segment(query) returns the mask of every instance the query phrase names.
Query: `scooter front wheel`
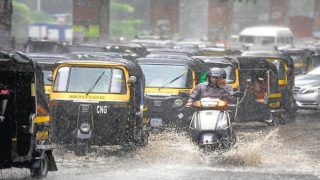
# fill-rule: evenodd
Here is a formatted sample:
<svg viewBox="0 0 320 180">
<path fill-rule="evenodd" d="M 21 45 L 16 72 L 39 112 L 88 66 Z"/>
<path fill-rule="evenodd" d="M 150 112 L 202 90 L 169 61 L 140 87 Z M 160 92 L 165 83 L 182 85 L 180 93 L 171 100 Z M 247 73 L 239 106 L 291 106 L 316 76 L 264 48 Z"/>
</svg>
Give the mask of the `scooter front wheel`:
<svg viewBox="0 0 320 180">
<path fill-rule="evenodd" d="M 88 154 L 90 150 L 90 148 L 91 146 L 89 141 L 88 140 L 84 140 L 86 141 L 79 143 L 78 141 L 77 146 L 75 150 L 75 154 L 78 156 L 84 156 Z"/>
</svg>

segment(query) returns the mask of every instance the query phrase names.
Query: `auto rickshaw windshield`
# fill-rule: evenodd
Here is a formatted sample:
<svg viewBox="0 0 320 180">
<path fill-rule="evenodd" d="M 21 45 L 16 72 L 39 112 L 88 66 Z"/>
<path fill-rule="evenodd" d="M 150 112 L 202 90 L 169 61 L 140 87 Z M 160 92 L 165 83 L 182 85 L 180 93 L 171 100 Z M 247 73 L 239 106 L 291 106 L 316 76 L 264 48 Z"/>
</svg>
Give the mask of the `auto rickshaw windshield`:
<svg viewBox="0 0 320 180">
<path fill-rule="evenodd" d="M 141 67 L 146 79 L 146 87 L 160 88 L 164 87 L 165 88 L 192 88 L 192 72 L 189 67 L 183 65 L 161 64 L 141 64 Z"/>
<path fill-rule="evenodd" d="M 113 68 L 109 68 L 105 67 L 101 68 L 94 67 L 90 68 L 86 67 L 62 67 L 58 70 L 54 86 L 54 91 L 62 92 L 66 92 L 89 93 L 87 92 L 96 93 L 104 93 L 125 94 L 126 92 L 126 83 L 124 73 L 121 69 Z"/>
</svg>

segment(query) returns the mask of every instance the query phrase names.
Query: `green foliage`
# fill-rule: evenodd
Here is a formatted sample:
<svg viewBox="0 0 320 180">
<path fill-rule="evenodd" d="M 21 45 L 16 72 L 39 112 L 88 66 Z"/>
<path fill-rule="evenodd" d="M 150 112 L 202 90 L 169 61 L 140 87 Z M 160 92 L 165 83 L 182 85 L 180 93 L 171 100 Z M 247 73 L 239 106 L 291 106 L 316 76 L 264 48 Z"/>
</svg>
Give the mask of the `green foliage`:
<svg viewBox="0 0 320 180">
<path fill-rule="evenodd" d="M 114 11 L 120 12 L 133 13 L 135 10 L 136 9 L 128 4 L 116 2 L 112 1 L 114 2 L 111 2 L 111 9 Z"/>
<path fill-rule="evenodd" d="M 17 38 L 18 39 L 22 39 L 26 34 L 28 26 L 33 23 L 40 22 L 52 22 L 55 20 L 42 12 L 37 12 L 31 11 L 29 7 L 25 4 L 16 0 L 13 0 L 12 4 L 13 6 L 12 25 L 13 36 Z"/>
<path fill-rule="evenodd" d="M 139 26 L 143 25 L 143 20 L 141 19 L 129 19 L 131 18 L 124 19 L 116 18 L 112 18 L 110 21 L 110 36 L 113 37 L 118 37 L 122 36 L 124 37 L 131 38 L 138 34 L 139 34 Z M 135 8 L 129 4 L 112 1 L 114 2 L 111 2 L 111 10 L 115 16 L 115 17 L 119 17 L 120 15 L 123 17 L 129 17 L 133 12 L 134 14 Z"/>
<path fill-rule="evenodd" d="M 111 27 L 110 32 L 111 36 L 115 36 L 118 37 L 122 36 L 127 37 L 133 37 L 139 33 L 140 32 L 138 28 L 143 22 L 142 20 L 138 19 L 133 19 L 131 20 L 125 20 L 115 21 L 111 21 L 110 26 Z"/>
</svg>

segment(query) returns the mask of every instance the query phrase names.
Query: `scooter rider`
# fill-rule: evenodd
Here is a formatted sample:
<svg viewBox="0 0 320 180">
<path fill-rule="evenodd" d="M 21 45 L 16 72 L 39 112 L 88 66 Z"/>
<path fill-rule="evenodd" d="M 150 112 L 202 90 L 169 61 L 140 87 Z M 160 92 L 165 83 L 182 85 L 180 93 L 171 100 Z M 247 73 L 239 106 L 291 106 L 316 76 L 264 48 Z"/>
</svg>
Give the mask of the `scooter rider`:
<svg viewBox="0 0 320 180">
<path fill-rule="evenodd" d="M 231 86 L 227 84 L 226 83 L 226 77 L 227 75 L 224 69 L 220 68 L 211 68 L 207 73 L 207 78 L 208 82 L 201 83 L 196 86 L 194 90 L 190 96 L 186 105 L 184 106 L 188 107 L 192 106 L 192 103 L 196 100 L 207 97 L 211 97 L 218 98 L 224 100 L 230 101 L 232 98 L 233 90 Z"/>
</svg>

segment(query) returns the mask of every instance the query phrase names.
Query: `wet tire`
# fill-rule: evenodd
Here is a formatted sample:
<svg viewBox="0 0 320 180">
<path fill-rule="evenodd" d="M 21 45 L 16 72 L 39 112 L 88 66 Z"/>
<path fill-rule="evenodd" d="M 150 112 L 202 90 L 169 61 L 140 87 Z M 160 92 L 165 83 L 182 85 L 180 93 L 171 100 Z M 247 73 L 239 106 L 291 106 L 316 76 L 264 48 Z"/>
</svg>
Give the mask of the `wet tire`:
<svg viewBox="0 0 320 180">
<path fill-rule="evenodd" d="M 148 132 L 144 131 L 141 131 L 140 136 L 139 134 L 140 138 L 135 141 L 135 146 L 138 147 L 144 147 L 148 145 L 148 140 L 149 136 Z"/>
<path fill-rule="evenodd" d="M 84 144 L 85 145 L 77 145 L 76 149 L 75 150 L 75 155 L 78 156 L 85 156 L 89 153 L 90 149 L 90 145 L 89 141 L 85 141 Z"/>
<path fill-rule="evenodd" d="M 43 178 L 47 176 L 48 170 L 48 164 L 49 162 L 48 157 L 46 153 L 45 152 L 43 158 L 39 159 L 35 159 L 32 163 L 30 169 L 31 177 L 36 178 Z"/>
</svg>

